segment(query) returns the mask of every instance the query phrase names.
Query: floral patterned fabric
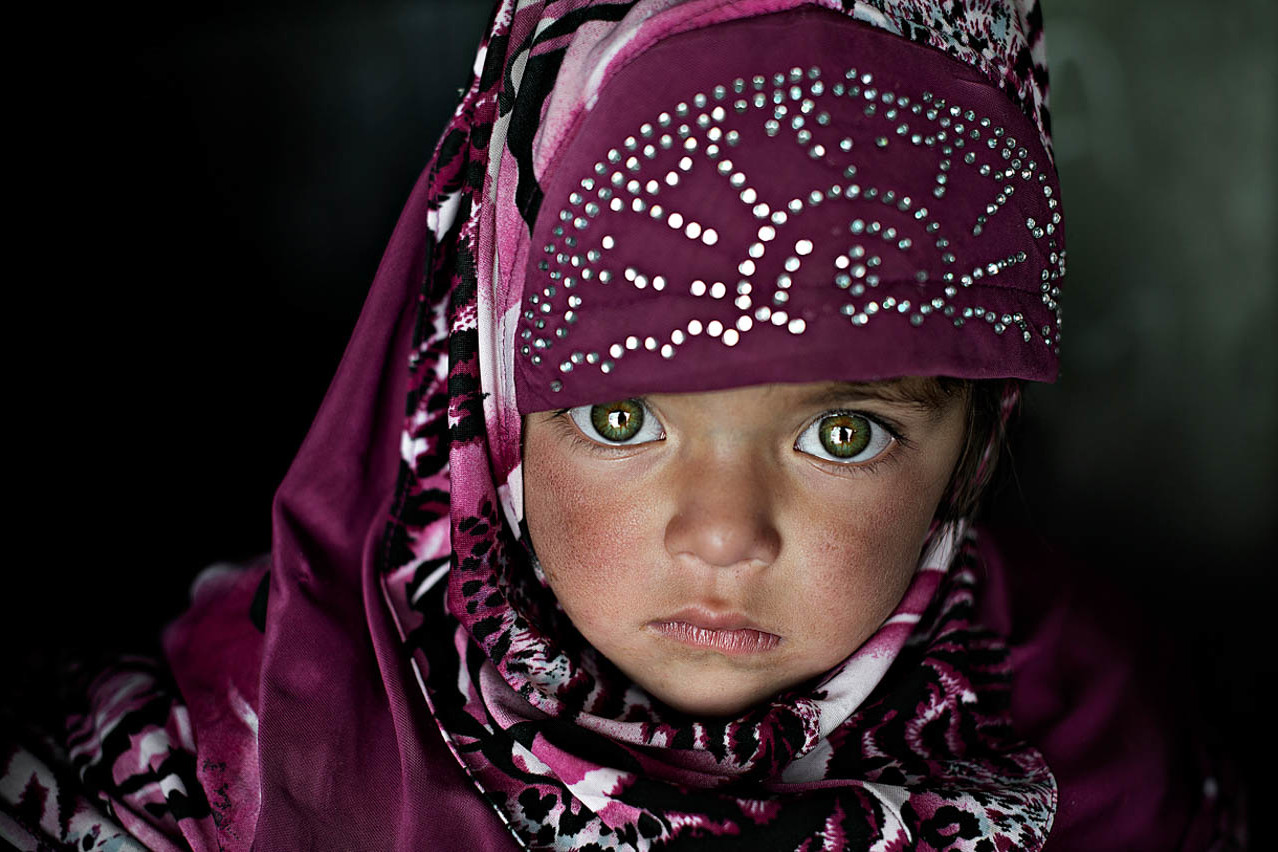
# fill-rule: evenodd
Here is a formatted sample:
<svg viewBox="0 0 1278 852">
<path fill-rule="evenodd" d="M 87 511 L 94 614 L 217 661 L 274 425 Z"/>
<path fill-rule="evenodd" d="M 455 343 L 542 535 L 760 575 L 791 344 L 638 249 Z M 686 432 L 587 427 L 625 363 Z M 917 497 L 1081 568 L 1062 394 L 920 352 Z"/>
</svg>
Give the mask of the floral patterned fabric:
<svg viewBox="0 0 1278 852">
<path fill-rule="evenodd" d="M 881 629 L 854 655 L 809 690 L 783 695 L 735 720 L 697 720 L 662 708 L 580 640 L 539 578 L 523 531 L 518 420 L 509 378 L 513 354 L 499 323 L 510 299 L 503 273 L 531 225 L 542 167 L 538 155 L 593 95 L 607 65 L 673 32 L 802 5 L 797 3 L 680 3 L 503 5 L 481 54 L 482 68 L 439 152 L 432 172 L 431 253 L 414 347 L 400 480 L 381 567 L 381 588 L 436 720 L 455 756 L 520 841 L 536 848 L 661 848 L 718 841 L 770 848 L 1039 849 L 1048 833 L 1055 805 L 1055 783 L 1040 754 L 1010 736 L 1005 697 L 1009 674 L 1005 648 L 970 618 L 975 578 L 961 528 L 939 529 L 902 603 Z M 952 4 L 902 3 L 851 6 L 853 16 L 917 39 L 937 39 L 952 53 L 969 58 L 1042 122 L 1042 91 L 1032 72 L 1030 16 L 1012 5 L 988 4 L 979 12 L 946 12 Z"/>
</svg>

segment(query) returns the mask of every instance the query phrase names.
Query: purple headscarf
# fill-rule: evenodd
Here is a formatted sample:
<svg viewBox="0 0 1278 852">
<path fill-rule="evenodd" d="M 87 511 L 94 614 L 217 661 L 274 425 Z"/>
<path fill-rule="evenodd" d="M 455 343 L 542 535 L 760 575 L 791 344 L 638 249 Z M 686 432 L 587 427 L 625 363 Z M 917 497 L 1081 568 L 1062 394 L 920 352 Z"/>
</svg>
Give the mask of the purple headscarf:
<svg viewBox="0 0 1278 852">
<path fill-rule="evenodd" d="M 117 781 L 197 743 L 196 782 L 175 809 L 172 782 L 141 782 L 112 801 L 125 826 L 157 848 L 179 839 L 205 849 L 420 848 L 424 838 L 475 848 L 678 848 L 1040 849 L 1057 810 L 1056 784 L 1041 755 L 1013 736 L 1007 710 L 1011 668 L 1004 643 L 977 620 L 978 569 L 963 523 L 937 528 L 900 605 L 866 644 L 828 674 L 732 719 L 692 719 L 664 708 L 581 642 L 537 573 L 523 524 L 519 413 L 639 393 L 777 381 L 925 374 L 1051 378 L 1056 368 L 1056 290 L 1063 254 L 1046 236 L 1055 211 L 1037 3 L 1019 0 L 826 2 L 787 0 L 510 3 L 500 4 L 461 103 L 398 225 L 337 376 L 276 500 L 270 573 L 215 577 L 165 641 L 174 676 L 189 706 L 165 711 L 139 739 L 99 749 L 102 715 L 79 720 L 86 765 Z M 741 145 L 773 139 L 753 95 L 799 87 L 817 126 L 801 150 L 792 120 L 784 143 L 812 161 L 752 185 L 782 226 L 771 191 L 811 168 L 828 170 L 843 137 L 869 158 L 820 201 L 800 199 L 809 223 L 841 222 L 838 241 L 797 233 L 766 262 L 828 267 L 834 275 L 795 283 L 800 310 L 780 308 L 771 282 L 747 308 L 765 348 L 724 346 L 727 327 L 743 340 L 736 278 L 708 275 L 706 300 L 671 275 L 669 292 L 723 307 L 723 317 L 645 302 L 653 330 L 620 328 L 605 296 L 581 308 L 580 330 L 551 339 L 554 357 L 533 362 L 539 305 L 567 325 L 571 287 L 546 295 L 553 272 L 575 268 L 555 223 L 575 220 L 572 195 L 635 112 L 652 113 L 657 147 L 665 84 L 640 103 L 645 68 L 679 46 L 772 25 L 794 29 L 746 63 L 767 77 L 758 91 L 732 52 L 689 59 L 689 82 L 713 113 L 721 77 L 727 113 L 749 91 Z M 761 225 L 752 204 L 722 228 L 721 245 L 737 273 Z M 97 707 L 146 709 L 151 679 L 101 684 Z M 856 367 L 790 369 L 807 346 L 824 348 L 856 340 Z M 652 216 L 644 224 L 682 250 L 714 242 Z M 861 279 L 852 222 L 875 223 Z M 736 352 L 732 378 L 695 367 Z M 693 167 L 722 179 L 741 207 L 743 189 L 706 160 Z M 619 253 L 617 274 L 658 276 Z M 710 291 L 718 281 L 734 287 L 731 310 Z M 708 337 L 687 330 L 690 320 L 726 329 Z M 237 612 L 263 611 L 259 632 Z M 880 166 L 907 190 L 872 178 Z M 977 268 L 1001 284 L 982 291 Z M 1012 169 L 993 181 L 981 167 Z"/>
<path fill-rule="evenodd" d="M 635 276 L 659 273 L 625 268 L 629 287 L 611 303 L 603 292 L 607 238 L 640 242 L 645 231 L 630 220 L 591 229 L 580 164 L 624 159 L 606 147 L 612 126 L 648 109 L 658 127 L 666 84 L 644 71 L 728 31 L 747 47 L 758 38 L 755 27 L 790 29 L 750 62 L 800 68 L 806 92 L 846 53 L 863 57 L 855 86 L 871 86 L 876 72 L 894 80 L 892 94 L 919 103 L 924 124 L 955 89 L 966 98 L 958 113 L 984 145 L 980 167 L 1016 157 L 1028 209 L 1050 220 L 1049 157 L 1035 125 L 1040 101 L 1025 96 L 1026 116 L 986 76 L 881 29 L 895 20 L 879 10 L 866 25 L 810 3 L 639 3 L 633 5 L 567 4 L 514 10 L 485 47 L 485 70 L 459 115 L 469 134 L 454 158 L 437 160 L 431 249 L 413 349 L 399 483 L 389 506 L 391 528 L 366 554 L 365 601 L 374 577 L 403 646 L 384 651 L 411 660 L 414 682 L 398 685 L 408 705 L 419 690 L 454 757 L 516 838 L 538 848 L 646 848 L 681 842 L 720 842 L 800 848 L 816 845 L 972 849 L 1041 847 L 1055 812 L 1055 783 L 1040 754 L 1012 738 L 1005 706 L 1010 671 L 1004 647 L 971 620 L 976 575 L 961 523 L 937 529 L 903 601 L 876 634 L 826 676 L 730 719 L 691 719 L 660 705 L 581 641 L 535 570 L 523 526 L 519 412 L 625 396 L 643 390 L 688 390 L 789 379 L 880 377 L 908 373 L 1051 378 L 1055 368 L 1055 305 L 1045 306 L 1038 267 L 1054 282 L 1062 270 L 1051 248 L 1003 224 L 1024 210 L 982 213 L 968 227 L 992 223 L 991 245 L 1018 265 L 1020 247 L 1037 252 L 1032 282 L 1017 271 L 989 290 L 991 308 L 1018 317 L 964 335 L 941 266 L 948 251 L 931 223 L 950 218 L 892 200 L 892 214 L 910 217 L 935 246 L 939 330 L 921 327 L 907 310 L 896 310 L 906 330 L 854 321 L 879 309 L 835 313 L 837 331 L 817 310 L 805 315 L 814 331 L 787 358 L 859 337 L 857 369 L 773 370 L 781 355 L 743 345 L 730 356 L 694 351 L 678 369 L 658 369 L 673 336 L 644 347 L 652 363 L 625 376 L 612 349 L 633 336 L 622 321 L 637 322 Z M 672 295 L 652 286 L 642 316 L 659 324 L 686 323 Z M 551 372 L 533 354 L 577 334 L 587 341 Z M 977 19 L 988 45 L 995 31 L 1021 33 L 1020 18 L 1001 8 Z M 934 208 L 965 217 L 975 190 L 961 178 L 962 204 L 939 204 L 947 192 L 928 166 Z M 818 228 L 884 200 L 852 198 L 824 205 Z M 596 272 L 592 304 L 553 272 L 578 268 Z M 882 281 L 889 311 L 922 284 L 911 269 L 908 282 Z M 925 141 L 896 143 L 943 159 L 935 136 L 959 132 L 949 116 Z M 1045 314 L 1046 331 L 1029 332 L 1021 313 L 1030 308 Z M 1033 146 L 1033 154 L 1003 141 L 1009 124 Z M 731 82 L 739 69 L 717 69 L 717 53 L 703 71 Z M 596 242 L 571 246 L 563 224 Z M 802 337 L 788 322 L 773 326 L 787 340 Z M 538 337 L 543 313 L 562 323 Z M 661 97 L 637 105 L 645 82 Z M 653 226 L 662 237 L 674 232 L 668 219 Z M 906 17 L 921 7 L 904 3 L 894 11 Z M 569 389 L 568 374 L 592 376 Z M 826 68 L 808 62 L 816 47 Z M 837 298 L 848 288 L 826 280 Z M 782 168 L 772 184 L 795 177 Z"/>
</svg>

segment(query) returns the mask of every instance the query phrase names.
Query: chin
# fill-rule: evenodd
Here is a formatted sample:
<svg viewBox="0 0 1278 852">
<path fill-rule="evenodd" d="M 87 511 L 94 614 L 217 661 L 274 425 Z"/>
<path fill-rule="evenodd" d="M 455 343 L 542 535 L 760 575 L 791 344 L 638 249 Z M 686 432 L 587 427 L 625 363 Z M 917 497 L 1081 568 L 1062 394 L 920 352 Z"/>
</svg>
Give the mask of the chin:
<svg viewBox="0 0 1278 852">
<path fill-rule="evenodd" d="M 684 691 L 648 690 L 667 705 L 690 716 L 711 717 L 727 717 L 740 715 L 751 708 L 767 701 L 778 690 L 762 693 L 732 693 L 721 690 L 696 689 Z"/>
</svg>

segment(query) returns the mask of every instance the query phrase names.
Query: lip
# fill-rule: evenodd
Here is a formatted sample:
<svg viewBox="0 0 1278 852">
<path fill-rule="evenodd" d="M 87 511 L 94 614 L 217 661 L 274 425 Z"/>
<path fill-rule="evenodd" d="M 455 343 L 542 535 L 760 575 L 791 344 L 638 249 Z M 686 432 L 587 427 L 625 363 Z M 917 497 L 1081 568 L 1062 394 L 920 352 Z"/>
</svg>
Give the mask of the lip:
<svg viewBox="0 0 1278 852">
<path fill-rule="evenodd" d="M 763 629 L 743 615 L 731 612 L 717 612 L 697 607 L 691 607 L 649 623 L 648 627 L 661 636 L 691 647 L 716 651 L 733 656 L 745 656 L 767 652 L 777 647 L 781 642 L 781 637 Z"/>
</svg>

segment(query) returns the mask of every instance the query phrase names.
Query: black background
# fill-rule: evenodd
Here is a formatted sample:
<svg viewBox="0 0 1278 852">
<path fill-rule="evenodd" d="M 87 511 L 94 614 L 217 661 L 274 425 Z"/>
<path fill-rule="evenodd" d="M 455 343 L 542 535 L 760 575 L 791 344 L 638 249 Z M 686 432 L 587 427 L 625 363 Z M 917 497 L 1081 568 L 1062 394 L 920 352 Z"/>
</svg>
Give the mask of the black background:
<svg viewBox="0 0 1278 852">
<path fill-rule="evenodd" d="M 9 78 L 10 206 L 7 415 L 13 432 L 9 561 L 0 610 L 6 659 L 39 667 L 67 648 L 146 648 L 162 623 L 182 608 L 190 578 L 209 562 L 243 559 L 270 547 L 270 499 L 323 396 L 401 206 L 455 103 L 489 11 L 483 2 L 269 2 L 190 7 L 75 10 L 15 22 Z M 1045 7 L 1054 85 L 1053 108 L 1071 257 L 1062 382 L 1031 392 L 1015 450 L 1016 480 L 1001 492 L 994 515 L 1068 554 L 1099 600 L 1134 602 L 1152 648 L 1167 649 L 1188 701 L 1200 702 L 1264 789 L 1259 770 L 1272 756 L 1272 723 L 1258 690 L 1278 669 L 1272 658 L 1278 419 L 1275 262 L 1275 14 L 1268 2 L 1056 0 Z"/>
</svg>

